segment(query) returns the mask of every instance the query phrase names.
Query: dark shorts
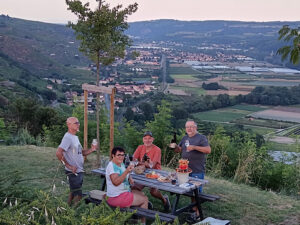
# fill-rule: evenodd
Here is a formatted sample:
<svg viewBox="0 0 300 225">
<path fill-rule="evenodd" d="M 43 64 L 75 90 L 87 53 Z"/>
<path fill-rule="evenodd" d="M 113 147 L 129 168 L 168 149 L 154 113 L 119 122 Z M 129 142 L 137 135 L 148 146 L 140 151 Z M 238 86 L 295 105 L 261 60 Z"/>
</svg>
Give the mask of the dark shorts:
<svg viewBox="0 0 300 225">
<path fill-rule="evenodd" d="M 200 179 L 204 179 L 204 175 L 206 174 L 203 173 L 190 173 L 189 176 Z M 199 188 L 199 193 L 202 193 L 202 184 Z"/>
<path fill-rule="evenodd" d="M 65 171 L 65 172 L 67 175 L 69 183 L 70 188 L 70 192 L 71 192 L 73 197 L 76 196 L 82 196 L 82 191 L 83 177 L 83 173 L 81 172 L 76 175 L 69 171 Z"/>
</svg>

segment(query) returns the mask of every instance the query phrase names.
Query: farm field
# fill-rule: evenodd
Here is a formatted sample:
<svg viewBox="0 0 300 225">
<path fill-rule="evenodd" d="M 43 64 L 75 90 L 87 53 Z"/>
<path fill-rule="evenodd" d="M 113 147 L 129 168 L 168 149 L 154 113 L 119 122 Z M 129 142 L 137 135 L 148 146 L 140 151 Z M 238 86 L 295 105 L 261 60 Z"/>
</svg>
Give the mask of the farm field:
<svg viewBox="0 0 300 225">
<path fill-rule="evenodd" d="M 180 86 L 176 86 L 174 85 L 169 87 L 171 93 L 176 94 L 176 91 L 181 91 L 177 93 L 184 93 L 182 94 L 178 94 L 181 95 L 188 95 L 192 94 L 201 95 L 205 94 L 206 92 L 205 90 L 199 87 L 192 87 Z"/>
<path fill-rule="evenodd" d="M 178 79 L 191 80 L 197 80 L 199 79 L 194 76 L 195 75 L 187 74 L 179 74 L 173 75 L 172 73 L 171 77 L 176 80 Z"/>
<path fill-rule="evenodd" d="M 256 112 L 250 115 L 251 117 L 258 118 L 274 120 L 280 121 L 284 121 L 300 123 L 300 109 L 295 107 L 296 108 L 290 107 L 276 107 L 274 108 L 258 112 Z"/>
<path fill-rule="evenodd" d="M 192 115 L 201 120 L 216 122 L 226 122 L 228 123 L 240 118 L 242 118 L 249 114 L 265 109 L 264 107 L 247 105 L 235 105 L 237 106 L 230 107 L 214 110 L 204 112 L 200 112 Z"/>
</svg>

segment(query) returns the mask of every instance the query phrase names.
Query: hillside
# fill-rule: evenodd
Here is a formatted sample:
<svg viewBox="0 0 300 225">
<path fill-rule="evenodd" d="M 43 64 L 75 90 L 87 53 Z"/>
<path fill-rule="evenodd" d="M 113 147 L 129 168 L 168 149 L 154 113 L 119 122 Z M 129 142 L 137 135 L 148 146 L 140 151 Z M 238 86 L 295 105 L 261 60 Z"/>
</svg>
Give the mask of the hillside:
<svg viewBox="0 0 300 225">
<path fill-rule="evenodd" d="M 64 25 L 52 24 L 13 18 L 0 14 L 0 102 L 5 104 L 17 97 L 26 96 L 42 99 L 47 103 L 53 100 L 63 100 L 63 93 L 67 87 L 55 87 L 51 90 L 47 89 L 47 84 L 53 85 L 47 81 L 43 78 L 52 78 L 63 80 L 67 85 L 76 84 L 80 86 L 82 82 L 95 81 L 95 76 L 86 67 L 92 62 L 78 51 L 79 43 L 76 39 L 72 30 Z M 250 22 L 228 21 L 188 21 L 166 20 L 155 20 L 131 23 L 127 34 L 131 36 L 136 44 L 156 43 L 157 46 L 183 51 L 202 53 L 210 55 L 223 54 L 241 54 L 259 60 L 276 64 L 282 64 L 279 56 L 274 55 L 282 43 L 278 41 L 278 31 L 285 23 L 296 27 L 300 22 Z M 294 67 L 288 64 L 289 67 Z"/>
<path fill-rule="evenodd" d="M 48 101 L 63 98 L 61 87 L 53 91 L 46 88 L 49 83 L 43 78 L 52 78 L 59 79 L 72 84 L 76 83 L 81 80 L 86 81 L 93 79 L 90 72 L 81 69 L 81 67 L 87 67 L 90 62 L 87 58 L 80 53 L 78 49 L 79 45 L 75 38 L 73 30 L 63 25 L 50 24 L 46 23 L 29 21 L 20 19 L 11 18 L 7 16 L 1 15 L 0 20 L 0 101 L 5 104 L 17 97 L 32 97 L 42 99 Z M 9 86 L 6 82 L 10 82 Z"/>
<path fill-rule="evenodd" d="M 205 192 L 220 195 L 222 199 L 213 203 L 207 203 L 203 204 L 203 208 L 205 217 L 212 216 L 210 217 L 221 218 L 231 220 L 231 225 L 267 225 L 284 224 L 295 225 L 300 223 L 300 203 L 297 199 L 272 192 L 262 191 L 256 188 L 245 185 L 239 185 L 225 180 L 217 179 L 208 176 L 209 183 L 204 188 Z M 62 166 L 55 157 L 56 148 L 48 148 L 32 146 L 0 146 L 1 177 L 11 177 L 5 181 L 5 188 L 13 188 L 17 194 L 19 190 L 26 190 L 31 192 L 35 189 L 42 189 L 46 191 L 51 191 L 54 183 L 56 186 L 56 194 L 67 197 L 67 192 L 68 188 Z M 99 188 L 99 177 L 94 175 L 90 172 L 94 167 L 96 156 L 90 155 L 86 164 L 85 169 L 86 173 L 84 181 L 84 191 Z M 22 181 L 14 183 L 11 176 L 17 179 L 14 172 L 17 172 Z M 157 201 L 150 199 L 153 202 L 156 209 L 161 209 L 161 204 Z M 183 201 L 189 201 L 189 198 L 181 198 L 180 203 Z M 181 223 L 184 218 L 180 217 Z M 172 200 L 175 196 L 170 196 Z M 6 196 L 0 196 L 2 199 Z"/>
<path fill-rule="evenodd" d="M 271 57 L 271 54 L 276 54 L 277 49 L 283 45 L 283 43 L 278 41 L 278 32 L 282 27 L 284 25 L 289 25 L 293 27 L 299 27 L 300 21 L 294 22 L 252 22 L 230 21 L 189 21 L 167 20 L 154 20 L 152 21 L 135 22 L 130 24 L 130 29 L 128 30 L 128 34 L 136 38 L 137 41 L 145 41 L 168 42 L 167 46 L 177 46 L 177 48 L 187 49 L 192 52 L 199 51 L 214 54 L 218 52 L 224 53 L 225 52 L 241 53 L 259 60 L 265 60 L 272 63 L 281 64 L 280 57 Z M 288 64 L 288 66 L 293 67 L 293 66 Z"/>
</svg>

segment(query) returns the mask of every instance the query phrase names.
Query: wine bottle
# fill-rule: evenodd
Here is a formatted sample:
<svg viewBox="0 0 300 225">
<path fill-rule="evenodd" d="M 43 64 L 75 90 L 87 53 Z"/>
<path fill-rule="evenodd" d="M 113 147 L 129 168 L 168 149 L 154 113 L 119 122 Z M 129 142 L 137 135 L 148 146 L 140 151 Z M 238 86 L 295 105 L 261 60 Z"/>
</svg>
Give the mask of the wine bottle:
<svg viewBox="0 0 300 225">
<path fill-rule="evenodd" d="M 147 155 L 146 152 L 143 157 L 143 161 L 145 162 L 149 160 L 150 159 Z"/>
<path fill-rule="evenodd" d="M 128 153 L 125 158 L 125 166 L 126 168 L 130 165 L 130 161 Z"/>
</svg>

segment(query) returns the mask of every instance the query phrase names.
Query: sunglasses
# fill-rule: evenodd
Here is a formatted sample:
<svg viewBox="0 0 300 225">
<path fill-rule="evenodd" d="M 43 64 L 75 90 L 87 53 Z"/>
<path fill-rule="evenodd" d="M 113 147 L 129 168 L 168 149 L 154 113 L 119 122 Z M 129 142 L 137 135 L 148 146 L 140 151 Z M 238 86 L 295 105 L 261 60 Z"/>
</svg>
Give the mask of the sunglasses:
<svg viewBox="0 0 300 225">
<path fill-rule="evenodd" d="M 116 154 L 116 156 L 120 157 L 124 157 L 126 155 L 124 154 Z"/>
</svg>

